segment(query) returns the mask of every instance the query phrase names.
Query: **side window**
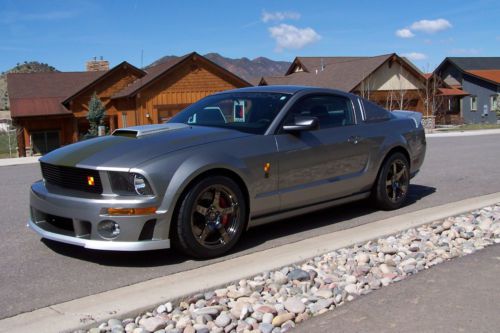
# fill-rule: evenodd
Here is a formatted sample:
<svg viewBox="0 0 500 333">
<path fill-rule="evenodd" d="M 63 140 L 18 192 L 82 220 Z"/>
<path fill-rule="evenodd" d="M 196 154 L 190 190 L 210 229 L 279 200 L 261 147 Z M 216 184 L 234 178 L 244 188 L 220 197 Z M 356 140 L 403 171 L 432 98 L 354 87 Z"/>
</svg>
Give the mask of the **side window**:
<svg viewBox="0 0 500 333">
<path fill-rule="evenodd" d="M 349 99 L 341 96 L 329 95 L 319 95 L 306 97 L 295 104 L 290 111 L 285 120 L 286 125 L 292 123 L 297 116 L 312 116 L 318 118 L 320 129 L 353 125 L 354 121 L 352 105 Z"/>
</svg>

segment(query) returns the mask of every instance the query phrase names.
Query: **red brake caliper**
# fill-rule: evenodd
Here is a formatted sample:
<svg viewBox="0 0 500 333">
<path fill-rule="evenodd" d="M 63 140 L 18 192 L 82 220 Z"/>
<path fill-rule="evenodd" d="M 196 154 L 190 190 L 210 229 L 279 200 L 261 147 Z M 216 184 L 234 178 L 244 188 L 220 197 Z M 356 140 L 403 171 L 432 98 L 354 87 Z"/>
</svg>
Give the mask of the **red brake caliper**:
<svg viewBox="0 0 500 333">
<path fill-rule="evenodd" d="M 219 204 L 220 208 L 227 208 L 227 203 L 225 199 L 221 196 L 219 199 Z M 226 225 L 228 223 L 229 217 L 230 214 L 226 214 L 222 216 L 221 224 Z"/>
</svg>

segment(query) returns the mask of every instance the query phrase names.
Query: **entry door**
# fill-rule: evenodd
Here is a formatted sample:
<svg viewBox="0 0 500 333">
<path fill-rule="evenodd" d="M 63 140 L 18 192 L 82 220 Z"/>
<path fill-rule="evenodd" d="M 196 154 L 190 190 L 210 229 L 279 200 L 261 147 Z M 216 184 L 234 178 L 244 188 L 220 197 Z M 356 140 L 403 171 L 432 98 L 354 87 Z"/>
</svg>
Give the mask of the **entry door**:
<svg viewBox="0 0 500 333">
<path fill-rule="evenodd" d="M 60 147 L 60 131 L 44 131 L 40 132 L 35 132 L 31 133 L 31 138 L 32 148 L 34 153 L 43 155 L 47 153 Z"/>
<path fill-rule="evenodd" d="M 291 134 L 283 133 L 276 136 L 279 153 L 279 188 L 282 206 L 282 210 L 297 208 L 320 202 L 327 201 L 357 192 L 358 183 L 355 179 L 363 174 L 368 161 L 369 149 L 367 141 L 360 138 L 358 125 L 355 124 L 354 114 L 350 100 L 342 96 L 332 95 L 322 95 L 320 96 L 310 96 L 300 101 L 291 110 L 285 121 L 290 122 L 295 116 L 302 115 L 313 116 L 319 119 L 320 129 Z"/>
</svg>

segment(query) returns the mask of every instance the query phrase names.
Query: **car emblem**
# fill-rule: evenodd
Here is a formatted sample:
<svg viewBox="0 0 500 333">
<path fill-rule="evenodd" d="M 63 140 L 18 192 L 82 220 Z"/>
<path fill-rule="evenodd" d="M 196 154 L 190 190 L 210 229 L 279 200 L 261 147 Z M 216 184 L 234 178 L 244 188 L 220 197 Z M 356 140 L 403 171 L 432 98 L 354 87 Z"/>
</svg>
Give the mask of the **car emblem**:
<svg viewBox="0 0 500 333">
<path fill-rule="evenodd" d="M 93 186 L 95 185 L 95 181 L 93 176 L 87 176 L 87 183 L 89 186 Z"/>
</svg>

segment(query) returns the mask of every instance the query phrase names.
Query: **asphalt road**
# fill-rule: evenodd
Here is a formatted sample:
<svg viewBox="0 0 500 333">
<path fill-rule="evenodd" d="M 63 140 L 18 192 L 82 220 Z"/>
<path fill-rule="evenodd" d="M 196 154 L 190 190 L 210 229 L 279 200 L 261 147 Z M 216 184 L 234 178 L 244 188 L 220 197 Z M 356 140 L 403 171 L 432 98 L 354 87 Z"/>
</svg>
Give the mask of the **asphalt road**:
<svg viewBox="0 0 500 333">
<path fill-rule="evenodd" d="M 400 332 L 413 333 L 439 332 L 444 333 L 467 332 L 499 332 L 500 324 L 499 309 L 500 289 L 498 278 L 500 271 L 500 245 L 495 245 L 470 255 L 449 261 L 417 274 L 402 282 L 383 288 L 325 314 L 304 322 L 295 329 L 293 333 L 326 332 L 341 332 L 346 333 L 377 332 L 396 333 Z"/>
<path fill-rule="evenodd" d="M 229 256 L 207 261 L 194 261 L 170 250 L 133 253 L 105 252 L 87 250 L 77 247 L 42 240 L 34 233 L 25 227 L 28 216 L 28 197 L 29 185 L 40 177 L 38 164 L 0 167 L 0 319 L 46 306 L 189 269 L 236 256 L 367 223 L 399 214 L 468 198 L 500 191 L 500 135 L 484 135 L 480 136 L 441 138 L 429 138 L 426 160 L 420 174 L 412 180 L 411 195 L 408 205 L 396 212 L 375 211 L 364 202 L 346 205 L 252 229 L 246 233 L 235 250 Z"/>
</svg>

